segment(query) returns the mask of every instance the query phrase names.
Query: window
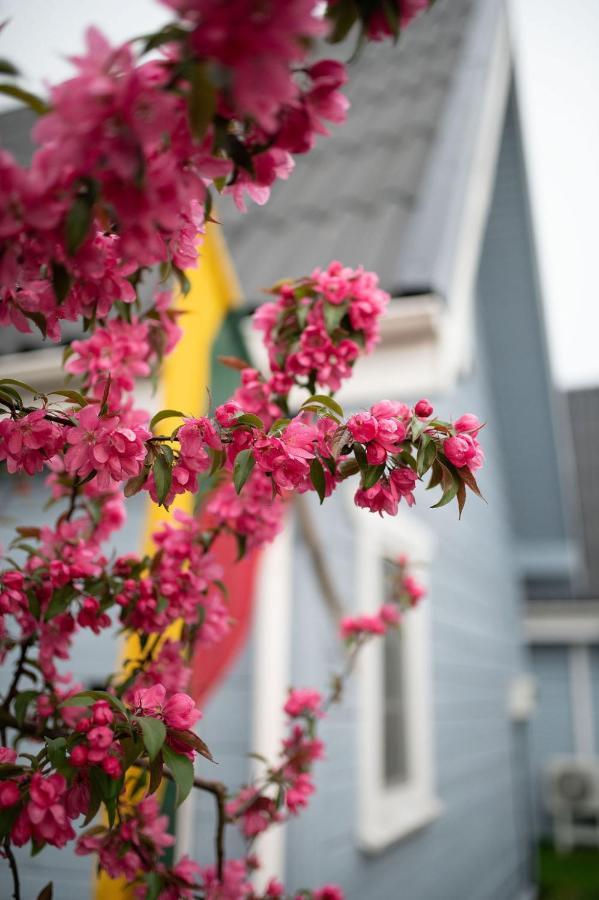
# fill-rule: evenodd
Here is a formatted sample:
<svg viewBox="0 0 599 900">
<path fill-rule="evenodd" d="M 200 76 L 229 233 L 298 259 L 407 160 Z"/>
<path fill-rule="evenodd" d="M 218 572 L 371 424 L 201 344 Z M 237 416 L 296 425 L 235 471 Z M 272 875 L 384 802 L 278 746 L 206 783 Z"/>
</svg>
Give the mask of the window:
<svg viewBox="0 0 599 900">
<path fill-rule="evenodd" d="M 359 792 L 357 834 L 359 845 L 367 852 L 378 852 L 393 842 L 432 822 L 440 813 L 441 807 L 435 793 L 430 654 L 430 595 L 416 608 L 405 614 L 400 631 L 390 631 L 384 639 L 372 639 L 362 650 L 358 661 L 359 701 L 358 719 L 359 763 Z M 404 553 L 414 565 L 419 580 L 426 582 L 432 547 L 431 535 L 413 513 L 393 519 L 378 519 L 368 512 L 356 509 L 356 611 L 375 613 L 382 603 L 390 599 L 397 567 L 393 560 Z"/>
</svg>

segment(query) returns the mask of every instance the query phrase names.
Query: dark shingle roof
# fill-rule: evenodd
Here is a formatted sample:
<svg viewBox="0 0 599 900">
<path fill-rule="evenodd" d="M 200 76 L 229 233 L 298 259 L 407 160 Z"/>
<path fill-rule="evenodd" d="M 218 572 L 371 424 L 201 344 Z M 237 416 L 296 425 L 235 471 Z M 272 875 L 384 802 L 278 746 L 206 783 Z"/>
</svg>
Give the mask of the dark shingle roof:
<svg viewBox="0 0 599 900">
<path fill-rule="evenodd" d="M 360 263 L 379 272 L 383 284 L 390 287 L 394 279 L 399 247 L 414 208 L 431 151 L 476 0 L 441 0 L 426 14 L 410 26 L 395 47 L 390 44 L 369 44 L 350 68 L 350 83 L 347 90 L 351 105 L 347 123 L 334 127 L 332 137 L 320 139 L 317 146 L 307 157 L 299 157 L 290 180 L 276 185 L 269 203 L 263 208 L 252 207 L 242 218 L 231 210 L 229 201 L 222 202 L 219 212 L 246 295 L 254 300 L 261 288 L 284 276 L 301 274 L 336 257 L 353 266 Z"/>
</svg>

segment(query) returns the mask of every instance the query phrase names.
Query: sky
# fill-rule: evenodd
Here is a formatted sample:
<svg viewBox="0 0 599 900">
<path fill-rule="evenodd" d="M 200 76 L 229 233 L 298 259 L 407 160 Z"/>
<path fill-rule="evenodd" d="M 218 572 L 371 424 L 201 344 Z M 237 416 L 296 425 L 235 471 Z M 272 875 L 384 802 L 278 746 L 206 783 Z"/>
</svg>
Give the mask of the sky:
<svg viewBox="0 0 599 900">
<path fill-rule="evenodd" d="M 539 262 L 539 275 L 545 307 L 553 375 L 560 388 L 599 384 L 599 321 L 597 221 L 599 209 L 599 0 L 511 0 L 507 0 L 510 20 Z M 11 20 L 0 36 L 0 55 L 11 58 L 29 75 L 31 85 L 39 90 L 45 78 L 56 82 L 71 72 L 66 57 L 82 49 L 84 26 L 92 21 L 116 41 L 157 28 L 170 18 L 168 9 L 148 0 L 0 0 L 0 21 Z"/>
</svg>

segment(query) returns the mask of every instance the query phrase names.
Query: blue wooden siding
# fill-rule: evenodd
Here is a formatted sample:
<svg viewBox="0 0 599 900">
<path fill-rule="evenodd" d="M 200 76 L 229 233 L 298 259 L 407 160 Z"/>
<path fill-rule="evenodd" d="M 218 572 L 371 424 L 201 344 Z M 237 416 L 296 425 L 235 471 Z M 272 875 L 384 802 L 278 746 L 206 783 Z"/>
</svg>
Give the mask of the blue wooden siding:
<svg viewBox="0 0 599 900">
<path fill-rule="evenodd" d="M 555 756 L 570 755 L 575 752 L 572 716 L 569 660 L 569 647 L 564 645 L 540 646 L 531 647 L 532 671 L 536 679 L 538 687 L 538 703 L 531 725 L 531 745 L 532 767 L 535 790 L 535 815 L 541 833 L 549 833 L 550 822 L 545 810 L 542 798 L 543 775 L 548 762 Z M 595 700 L 599 704 L 599 697 Z"/>
<path fill-rule="evenodd" d="M 438 793 L 445 810 L 435 823 L 394 846 L 380 856 L 368 857 L 356 849 L 356 703 L 352 687 L 342 707 L 333 711 L 321 729 L 327 746 L 327 761 L 318 767 L 318 791 L 308 811 L 289 827 L 287 866 L 289 887 L 294 888 L 330 881 L 341 882 L 350 900 L 365 897 L 381 900 L 403 896 L 415 900 L 439 900 L 441 885 L 444 900 L 513 898 L 527 882 L 526 825 L 515 797 L 520 772 L 515 770 L 513 727 L 507 719 L 507 694 L 512 677 L 524 667 L 520 641 L 520 597 L 515 579 L 507 519 L 507 498 L 495 427 L 491 424 L 483 434 L 488 463 L 480 481 L 489 505 L 472 498 L 460 523 L 454 508 L 429 511 L 429 495 L 420 490 L 415 515 L 433 529 L 437 539 L 431 588 L 434 683 L 435 750 Z M 297 684 L 326 686 L 331 668 L 338 666 L 336 637 L 321 601 L 305 548 L 298 542 L 295 560 L 294 677 Z M 360 598 L 354 596 L 354 531 L 344 498 L 336 497 L 313 515 L 321 536 L 326 535 L 327 554 L 341 594 L 349 608 L 360 609 Z M 478 363 L 476 373 L 451 396 L 438 401 L 440 414 L 458 410 L 476 411 L 491 423 L 496 422 L 492 399 L 485 385 L 484 365 Z"/>
<path fill-rule="evenodd" d="M 518 542 L 517 551 L 531 576 L 569 576 L 576 561 L 571 542 L 573 526 L 573 490 L 565 487 L 574 477 L 572 458 L 568 451 L 564 409 L 552 390 L 535 262 L 535 249 L 529 222 L 528 195 L 514 98 L 510 101 L 498 163 L 496 187 L 488 223 L 480 270 L 480 298 L 483 310 L 486 335 L 486 349 L 494 374 L 492 388 L 495 394 L 497 422 L 501 425 L 500 441 L 509 472 L 510 516 Z"/>
</svg>

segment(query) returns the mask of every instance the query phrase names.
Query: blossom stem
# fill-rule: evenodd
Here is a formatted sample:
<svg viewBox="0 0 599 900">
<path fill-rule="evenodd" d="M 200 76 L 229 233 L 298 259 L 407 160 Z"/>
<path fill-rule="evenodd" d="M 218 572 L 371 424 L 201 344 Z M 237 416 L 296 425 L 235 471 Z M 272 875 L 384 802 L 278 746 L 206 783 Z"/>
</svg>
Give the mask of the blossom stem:
<svg viewBox="0 0 599 900">
<path fill-rule="evenodd" d="M 9 838 L 6 838 L 4 842 L 4 851 L 11 871 L 13 882 L 13 900 L 21 900 L 20 883 L 19 875 L 16 860 L 12 851 Z"/>
</svg>

